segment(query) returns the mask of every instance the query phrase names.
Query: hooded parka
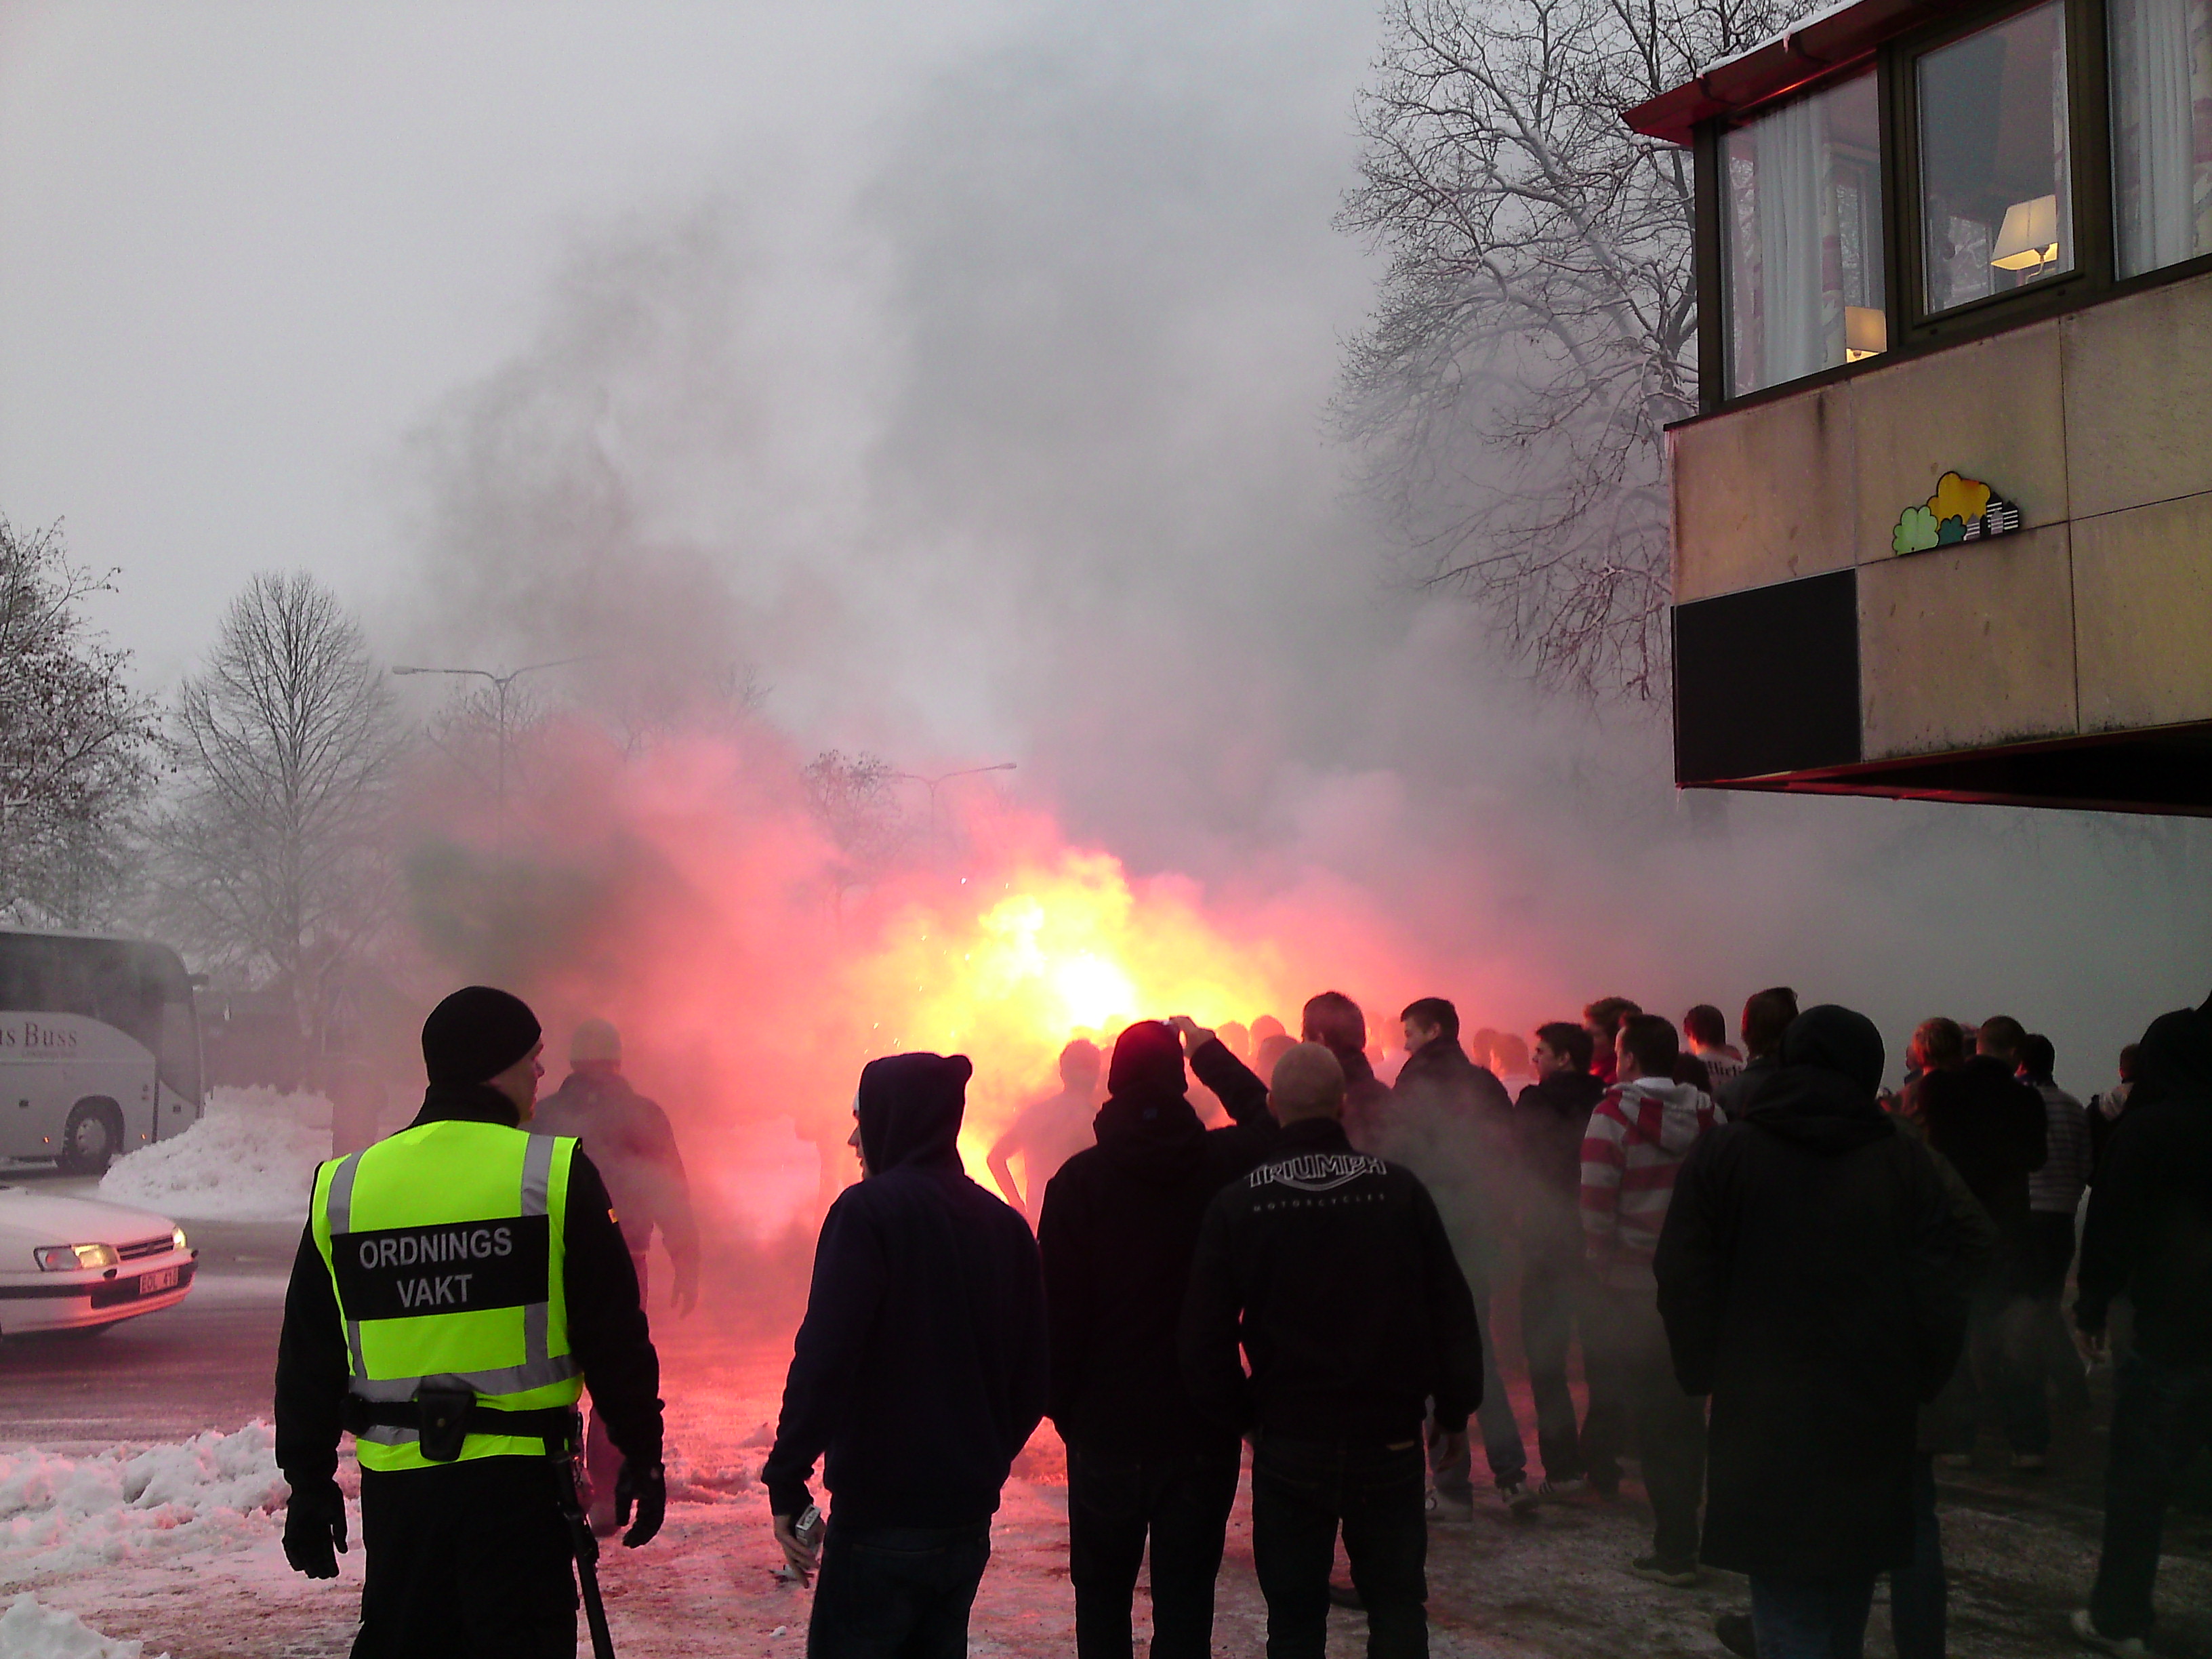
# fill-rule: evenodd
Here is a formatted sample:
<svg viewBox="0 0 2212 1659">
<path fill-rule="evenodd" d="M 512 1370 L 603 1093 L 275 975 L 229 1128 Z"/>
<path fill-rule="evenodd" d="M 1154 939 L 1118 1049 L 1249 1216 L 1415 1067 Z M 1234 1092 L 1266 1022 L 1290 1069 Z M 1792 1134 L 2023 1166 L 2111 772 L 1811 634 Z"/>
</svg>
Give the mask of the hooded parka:
<svg viewBox="0 0 2212 1659">
<path fill-rule="evenodd" d="M 1036 1243 L 1019 1214 L 966 1176 L 957 1146 L 971 1066 L 965 1057 L 909 1053 L 873 1060 L 863 1071 L 854 1109 L 868 1174 L 830 1206 L 818 1240 L 806 1314 L 795 1341 L 776 1440 L 762 1473 L 775 1515 L 799 1513 L 818 1457 L 839 1522 L 858 1529 L 950 1527 L 982 1521 L 996 1511 L 1008 1469 L 1042 1416 L 1047 1366 L 1042 1291 Z"/>
<path fill-rule="evenodd" d="M 1912 1488 L 1917 1407 L 1943 1388 L 1960 1354 L 1971 1291 L 1994 1232 L 1921 1141 L 1881 1112 L 1875 1097 L 1884 1062 L 1881 1036 L 1865 1017 L 1831 1006 L 1809 1009 L 1788 1028 L 1778 1069 L 1761 1081 L 1742 1118 L 1703 1136 L 1680 1171 L 1654 1265 L 1677 1378 L 1686 1393 L 1711 1395 L 1704 1562 L 1755 1575 L 1790 1579 L 1852 1578 L 1910 1564 L 1913 1536 Z"/>
</svg>

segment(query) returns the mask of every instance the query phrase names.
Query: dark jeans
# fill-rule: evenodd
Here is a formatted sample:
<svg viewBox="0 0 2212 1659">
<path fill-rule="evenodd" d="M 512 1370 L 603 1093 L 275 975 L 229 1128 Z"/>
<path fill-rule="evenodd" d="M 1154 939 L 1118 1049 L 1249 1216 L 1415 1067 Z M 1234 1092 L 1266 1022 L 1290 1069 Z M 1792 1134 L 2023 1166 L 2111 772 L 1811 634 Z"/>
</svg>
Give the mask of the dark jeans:
<svg viewBox="0 0 2212 1659">
<path fill-rule="evenodd" d="M 1917 1453 L 1914 1494 L 1915 1519 L 1912 1560 L 1909 1567 L 1891 1571 L 1891 1630 L 1899 1659 L 1944 1659 L 1946 1651 L 1948 1586 L 1942 1552 L 1932 1453 Z"/>
<path fill-rule="evenodd" d="M 2212 1431 L 2212 1364 L 2174 1365 L 2152 1358 L 2137 1349 L 2119 1361 L 2110 1440 L 2102 1553 L 2089 1607 L 2099 1632 L 2113 1638 L 2147 1636 L 2154 1623 L 2153 1595 L 2166 1511 L 2179 1480 Z"/>
<path fill-rule="evenodd" d="M 1591 1377 L 1591 1404 L 1583 1438 L 1591 1482 L 1603 1489 L 1618 1486 L 1626 1434 L 1632 1425 L 1644 1486 L 1655 1515 L 1654 1553 L 1668 1562 L 1694 1561 L 1699 1545 L 1698 1521 L 1706 1445 L 1705 1401 L 1685 1394 L 1675 1379 L 1667 1336 L 1656 1306 L 1656 1291 L 1606 1289 L 1600 1293 L 1601 1327 L 1585 1336 L 1585 1366 Z"/>
<path fill-rule="evenodd" d="M 1965 1355 L 1934 1407 L 1942 1449 L 1947 1452 L 1971 1452 L 1984 1412 L 1996 1419 L 2014 1453 L 2047 1453 L 2051 1441 L 2050 1419 L 2036 1358 L 2036 1307 L 2023 1288 L 2028 1279 L 2025 1264 L 2003 1266 L 1976 1294 L 1971 1307 Z"/>
<path fill-rule="evenodd" d="M 1133 1650 L 1132 1601 L 1150 1534 L 1153 1659 L 1204 1659 L 1211 1653 L 1215 1583 L 1240 1471 L 1240 1449 L 1235 1442 L 1218 1450 L 1142 1458 L 1072 1445 L 1067 1446 L 1071 1577 L 1075 1594 L 1077 1646 L 1082 1659 L 1128 1659 Z"/>
<path fill-rule="evenodd" d="M 542 1457 L 495 1456 L 419 1469 L 362 1472 L 361 1531 L 367 1556 L 360 1630 L 351 1651 L 356 1659 L 574 1659 L 577 1640 L 576 1598 L 568 1532 L 557 1507 L 552 1463 Z"/>
<path fill-rule="evenodd" d="M 966 1659 L 969 1612 L 991 1549 L 988 1520 L 955 1528 L 854 1529 L 832 1519 L 827 1532 L 814 1595 L 806 1650 L 808 1659 Z"/>
<path fill-rule="evenodd" d="M 1254 1565 L 1268 1607 L 1267 1659 L 1322 1659 L 1326 1645 L 1329 1577 L 1340 1524 L 1354 1584 L 1368 1613 L 1370 1659 L 1425 1659 L 1427 1652 L 1424 1455 L 1418 1440 L 1395 1448 L 1287 1442 L 1265 1435 L 1255 1449 L 1253 1468 Z"/>
<path fill-rule="evenodd" d="M 1475 1419 L 1484 1442 L 1486 1461 L 1494 1484 L 1500 1487 L 1522 1483 L 1527 1474 L 1526 1449 L 1510 1397 L 1499 1372 L 1486 1300 L 1477 1300 L 1477 1312 L 1483 1352 L 1483 1395 Z M 1429 1467 L 1438 1494 L 1470 1501 L 1472 1497 L 1472 1444 L 1456 1458 L 1442 1455 L 1442 1436 L 1431 1417 L 1426 1430 L 1430 1450 Z"/>
<path fill-rule="evenodd" d="M 2076 1238 L 2074 1213 L 2036 1212 L 2030 1218 L 2031 1259 L 2027 1273 L 2033 1306 L 2024 1358 L 2039 1396 L 2047 1382 L 2062 1407 L 2077 1413 L 2087 1413 L 2090 1401 L 2083 1368 L 2062 1310 L 2063 1294 L 2075 1251 Z"/>
<path fill-rule="evenodd" d="M 1874 1576 L 1843 1580 L 1802 1580 L 1767 1578 L 1754 1575 L 1750 1581 L 1753 1622 L 1759 1659 L 1861 1659 L 1874 1589 Z"/>
<path fill-rule="evenodd" d="M 1546 1479 L 1556 1483 L 1583 1477 L 1588 1467 L 1568 1377 L 1568 1352 L 1577 1326 L 1582 1329 L 1587 1361 L 1590 1291 L 1578 1235 L 1571 1240 L 1572 1252 L 1534 1237 L 1524 1238 L 1520 1326 L 1535 1411 L 1539 1450 Z M 1597 1389 L 1601 1379 L 1586 1379 Z M 1593 1410 L 1600 1409 L 1597 1397 L 1593 1395 Z"/>
</svg>

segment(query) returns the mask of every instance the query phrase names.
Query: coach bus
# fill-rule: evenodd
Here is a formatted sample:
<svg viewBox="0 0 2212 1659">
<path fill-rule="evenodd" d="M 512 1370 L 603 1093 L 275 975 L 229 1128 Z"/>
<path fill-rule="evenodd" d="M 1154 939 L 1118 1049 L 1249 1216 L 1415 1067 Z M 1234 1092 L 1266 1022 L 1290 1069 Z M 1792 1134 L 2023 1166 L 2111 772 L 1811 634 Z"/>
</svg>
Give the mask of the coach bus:
<svg viewBox="0 0 2212 1659">
<path fill-rule="evenodd" d="M 0 1158 L 51 1159 L 74 1173 L 99 1174 L 120 1153 L 173 1136 L 198 1119 L 202 1110 L 202 1054 L 191 981 L 175 951 L 150 941 L 50 932 L 0 931 Z"/>
</svg>

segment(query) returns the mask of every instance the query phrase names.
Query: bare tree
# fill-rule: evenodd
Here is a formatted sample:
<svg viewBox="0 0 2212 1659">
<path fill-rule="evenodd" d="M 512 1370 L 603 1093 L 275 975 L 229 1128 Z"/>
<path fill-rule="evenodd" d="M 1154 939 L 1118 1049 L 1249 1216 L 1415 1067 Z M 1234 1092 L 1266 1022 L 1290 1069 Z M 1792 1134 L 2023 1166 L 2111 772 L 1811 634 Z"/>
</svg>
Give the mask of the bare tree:
<svg viewBox="0 0 2212 1659">
<path fill-rule="evenodd" d="M 833 899 L 840 907 L 846 891 L 871 884 L 895 862 L 908 838 L 909 826 L 896 799 L 894 768 L 882 757 L 863 753 L 848 757 L 832 749 L 818 754 L 804 769 L 803 779 L 809 806 L 834 843 L 839 857 L 832 871 Z"/>
<path fill-rule="evenodd" d="M 64 549 L 58 526 L 25 536 L 0 517 L 0 915 L 19 924 L 83 927 L 107 921 L 126 883 L 133 820 L 151 779 L 149 756 L 155 728 L 150 705 L 126 684 L 127 653 L 112 647 L 87 627 L 80 608 L 88 595 L 109 589 L 109 577 L 73 565 Z"/>
<path fill-rule="evenodd" d="M 314 1053 L 337 980 L 373 939 L 386 916 L 391 878 L 383 845 L 387 789 L 399 746 L 386 687 L 358 624 L 331 591 L 304 574 L 256 575 L 226 612 L 216 644 L 204 669 L 184 682 L 171 716 L 167 748 L 180 787 L 177 801 L 154 822 L 156 891 L 164 914 L 211 961 L 289 989 L 298 1038 Z"/>
<path fill-rule="evenodd" d="M 1367 449 L 1366 487 L 1388 514 L 1425 584 L 1461 589 L 1486 607 L 1543 684 L 1647 699 L 1665 690 L 1669 550 L 1662 428 L 1694 410 L 1696 307 L 1692 271 L 1692 184 L 1687 152 L 1629 132 L 1621 112 L 1771 34 L 1806 7 L 1801 0 L 1389 0 L 1373 83 L 1363 99 L 1361 182 L 1348 196 L 1339 222 L 1390 256 L 1373 317 L 1349 347 L 1337 410 L 1343 428 Z"/>
</svg>

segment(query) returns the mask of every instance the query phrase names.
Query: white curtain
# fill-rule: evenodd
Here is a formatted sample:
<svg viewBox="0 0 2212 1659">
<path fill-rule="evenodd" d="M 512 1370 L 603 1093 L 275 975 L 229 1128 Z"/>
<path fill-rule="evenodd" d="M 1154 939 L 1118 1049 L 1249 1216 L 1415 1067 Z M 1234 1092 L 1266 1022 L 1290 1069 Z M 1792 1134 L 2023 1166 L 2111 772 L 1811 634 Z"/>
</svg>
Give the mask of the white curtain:
<svg viewBox="0 0 2212 1659">
<path fill-rule="evenodd" d="M 2205 191 L 2197 159 L 2196 98 L 2203 74 L 2198 59 L 2212 30 L 2212 0 L 2112 0 L 2112 73 L 2120 271 L 2131 276 L 2192 258 L 2206 249 L 2200 231 L 2200 199 Z"/>
<path fill-rule="evenodd" d="M 1808 374 L 1843 362 L 1841 307 L 1829 290 L 1826 251 L 1832 228 L 1825 99 L 1818 95 L 1797 100 L 1759 118 L 1752 128 L 1756 159 L 1758 239 L 1760 266 L 1763 381 L 1770 386 Z"/>
</svg>

